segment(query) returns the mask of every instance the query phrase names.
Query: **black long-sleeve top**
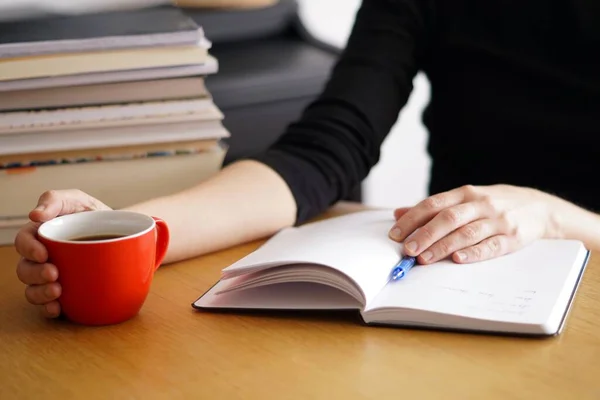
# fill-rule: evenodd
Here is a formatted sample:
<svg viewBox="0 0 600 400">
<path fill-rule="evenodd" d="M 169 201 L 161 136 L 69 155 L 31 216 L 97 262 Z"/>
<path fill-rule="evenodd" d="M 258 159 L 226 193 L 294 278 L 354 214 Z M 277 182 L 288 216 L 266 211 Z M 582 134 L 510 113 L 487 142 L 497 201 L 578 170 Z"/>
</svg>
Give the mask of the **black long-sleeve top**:
<svg viewBox="0 0 600 400">
<path fill-rule="evenodd" d="M 297 223 L 304 222 L 345 196 L 363 180 L 379 159 L 381 146 L 411 93 L 413 77 L 422 70 L 431 82 L 431 100 L 422 117 L 429 134 L 428 152 L 433 157 L 429 188 L 431 194 L 468 184 L 480 185 L 502 183 L 533 187 L 555 194 L 589 209 L 600 210 L 598 175 L 600 171 L 600 0 L 364 0 L 357 14 L 353 30 L 323 92 L 269 149 L 253 158 L 267 164 L 280 174 L 290 187 L 298 206 Z M 400 159 L 407 150 L 399 147 L 397 153 Z"/>
</svg>

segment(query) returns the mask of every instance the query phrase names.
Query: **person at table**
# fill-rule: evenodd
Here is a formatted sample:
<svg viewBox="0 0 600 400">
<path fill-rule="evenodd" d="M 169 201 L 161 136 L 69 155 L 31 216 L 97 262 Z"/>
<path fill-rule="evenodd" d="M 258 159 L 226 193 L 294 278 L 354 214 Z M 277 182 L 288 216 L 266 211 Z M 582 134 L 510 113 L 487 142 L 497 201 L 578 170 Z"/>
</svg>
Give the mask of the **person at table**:
<svg viewBox="0 0 600 400">
<path fill-rule="evenodd" d="M 600 248 L 600 198 L 593 188 L 600 165 L 600 14 L 596 0 L 507 2 L 501 1 L 367 0 L 360 6 L 349 41 L 322 93 L 267 151 L 229 165 L 213 178 L 183 192 L 135 205 L 128 209 L 164 218 L 171 227 L 172 241 L 165 262 L 170 263 L 268 236 L 283 228 L 309 220 L 351 192 L 363 180 L 380 158 L 380 147 L 410 95 L 415 74 L 424 70 L 432 85 L 431 102 L 424 113 L 424 122 L 431 134 L 428 148 L 433 160 L 429 197 L 411 207 L 397 209 L 389 237 L 405 243 L 406 252 L 425 265 L 450 256 L 456 263 L 469 263 L 510 253 L 539 238 L 568 238 L 581 240 L 590 248 Z M 58 270 L 47 262 L 47 251 L 35 237 L 37 224 L 63 214 L 109 208 L 100 201 L 76 190 L 45 192 L 30 215 L 31 221 L 19 233 L 14 244 L 23 257 L 17 268 L 18 277 L 26 284 L 26 298 L 50 317 L 60 315 Z M 395 156 L 402 158 L 407 149 L 397 148 Z"/>
</svg>

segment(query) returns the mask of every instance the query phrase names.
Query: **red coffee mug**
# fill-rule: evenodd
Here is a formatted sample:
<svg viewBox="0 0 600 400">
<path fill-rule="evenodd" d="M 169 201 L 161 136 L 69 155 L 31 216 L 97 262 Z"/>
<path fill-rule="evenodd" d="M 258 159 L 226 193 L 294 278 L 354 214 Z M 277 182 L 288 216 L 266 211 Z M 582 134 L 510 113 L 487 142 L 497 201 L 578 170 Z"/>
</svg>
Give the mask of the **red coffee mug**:
<svg viewBox="0 0 600 400">
<path fill-rule="evenodd" d="M 58 217 L 41 225 L 38 230 L 39 240 L 46 246 L 49 256 L 49 262 L 57 267 L 59 274 L 58 281 L 62 287 L 62 293 L 59 300 L 64 317 L 74 322 L 86 325 L 105 325 L 121 323 L 137 315 L 142 307 L 149 292 L 155 271 L 160 267 L 167 250 L 170 237 L 169 230 L 166 223 L 160 219 L 129 211 L 89 211 Z"/>
</svg>

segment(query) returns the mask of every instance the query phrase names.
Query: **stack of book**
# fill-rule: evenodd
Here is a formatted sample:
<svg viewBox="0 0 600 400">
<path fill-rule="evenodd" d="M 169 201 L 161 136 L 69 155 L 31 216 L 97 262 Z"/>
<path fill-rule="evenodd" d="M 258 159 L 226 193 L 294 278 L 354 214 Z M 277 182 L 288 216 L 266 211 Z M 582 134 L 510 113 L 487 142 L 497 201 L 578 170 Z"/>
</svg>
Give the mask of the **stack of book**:
<svg viewBox="0 0 600 400">
<path fill-rule="evenodd" d="M 28 213 L 36 205 L 39 195 L 50 189 L 80 189 L 116 208 L 183 190 L 215 174 L 221 167 L 227 149 L 222 140 L 230 135 L 222 124 L 223 116 L 204 85 L 205 78 L 218 70 L 217 60 L 209 54 L 210 44 L 199 26 L 176 7 L 166 6 L 143 9 L 64 17 L 56 17 L 0 24 L 0 189 L 0 244 L 11 243 L 18 228 L 28 220 Z"/>
</svg>

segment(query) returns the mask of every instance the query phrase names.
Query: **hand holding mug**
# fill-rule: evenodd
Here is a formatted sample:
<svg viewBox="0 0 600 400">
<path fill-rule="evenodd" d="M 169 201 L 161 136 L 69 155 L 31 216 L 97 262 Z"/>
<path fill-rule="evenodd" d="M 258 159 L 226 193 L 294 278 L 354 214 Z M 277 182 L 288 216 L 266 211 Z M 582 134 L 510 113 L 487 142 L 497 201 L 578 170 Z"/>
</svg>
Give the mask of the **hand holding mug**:
<svg viewBox="0 0 600 400">
<path fill-rule="evenodd" d="M 48 191 L 40 196 L 37 206 L 29 215 L 30 221 L 20 230 L 15 239 L 16 250 L 22 257 L 17 266 L 17 276 L 27 286 L 25 290 L 25 296 L 30 303 L 41 307 L 41 311 L 44 316 L 51 318 L 58 317 L 62 311 L 58 300 L 62 291 L 61 285 L 57 282 L 58 278 L 58 271 L 55 265 L 48 262 L 48 253 L 46 247 L 37 239 L 37 232 L 40 225 L 59 216 L 94 210 L 110 210 L 110 208 L 100 201 L 79 190 L 62 190 L 60 191 Z"/>
<path fill-rule="evenodd" d="M 52 211 L 39 217 L 32 212 L 32 222 L 22 229 L 16 239 L 17 250 L 24 256 L 17 270 L 20 279 L 27 284 L 26 295 L 30 302 L 44 306 L 45 314 L 51 317 L 57 316 L 60 312 L 72 321 L 88 325 L 101 325 L 119 323 L 131 318 L 137 314 L 145 301 L 155 272 L 165 257 L 169 241 L 169 231 L 165 221 L 130 211 L 113 211 L 100 202 L 78 191 L 49 192 L 40 198 L 41 212 Z"/>
</svg>

